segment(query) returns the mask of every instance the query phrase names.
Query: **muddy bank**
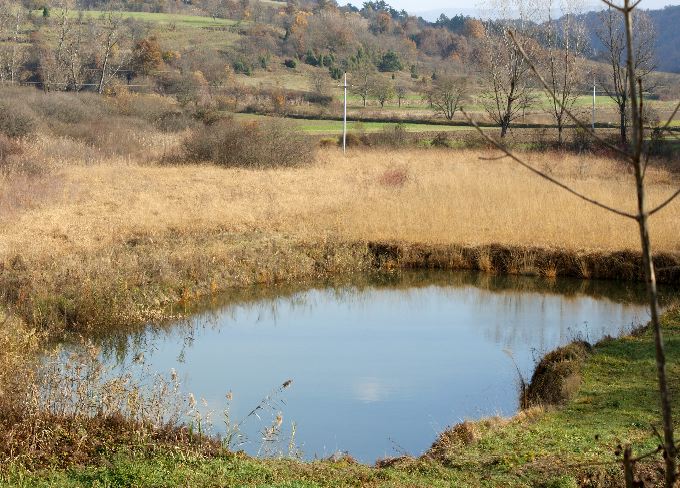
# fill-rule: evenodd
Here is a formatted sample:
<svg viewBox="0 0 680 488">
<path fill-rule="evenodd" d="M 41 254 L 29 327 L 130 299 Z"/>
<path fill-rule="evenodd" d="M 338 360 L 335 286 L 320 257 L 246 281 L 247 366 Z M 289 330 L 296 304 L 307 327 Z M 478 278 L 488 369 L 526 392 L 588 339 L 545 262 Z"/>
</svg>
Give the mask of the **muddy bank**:
<svg viewBox="0 0 680 488">
<path fill-rule="evenodd" d="M 216 233 L 197 235 L 183 233 L 171 234 L 160 240 L 141 237 L 97 252 L 33 261 L 17 256 L 0 263 L 0 303 L 30 326 L 48 332 L 56 338 L 70 331 L 93 333 L 98 330 L 128 329 L 190 313 L 194 304 L 208 297 L 217 296 L 227 291 L 258 285 L 305 282 L 367 273 L 406 269 L 473 270 L 495 275 L 518 275 L 630 281 L 644 281 L 641 254 L 630 251 L 606 252 L 577 252 L 565 250 L 490 245 L 480 246 L 432 245 L 386 242 L 347 242 L 331 240 L 306 242 L 283 235 Z M 655 256 L 658 282 L 666 284 L 680 284 L 680 254 L 661 253 Z"/>
<path fill-rule="evenodd" d="M 631 251 L 588 251 L 576 252 L 569 250 L 506 246 L 500 245 L 469 246 L 447 245 L 414 245 L 395 243 L 369 243 L 368 248 L 376 266 L 390 268 L 421 269 L 455 269 L 477 270 L 489 273 L 555 277 L 559 276 L 586 279 L 600 279 L 630 281 L 645 281 L 641 253 Z M 680 254 L 659 253 L 654 256 L 658 283 L 671 284 L 680 284 Z"/>
</svg>

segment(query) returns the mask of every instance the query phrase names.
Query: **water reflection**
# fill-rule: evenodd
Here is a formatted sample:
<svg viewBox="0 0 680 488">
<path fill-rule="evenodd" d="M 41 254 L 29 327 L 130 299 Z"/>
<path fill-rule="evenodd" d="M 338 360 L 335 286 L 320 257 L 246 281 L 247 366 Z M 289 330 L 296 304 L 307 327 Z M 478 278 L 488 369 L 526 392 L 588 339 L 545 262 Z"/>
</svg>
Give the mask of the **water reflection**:
<svg viewBox="0 0 680 488">
<path fill-rule="evenodd" d="M 615 335 L 648 319 L 644 305 L 644 290 L 641 284 L 490 276 L 473 273 L 423 272 L 380 275 L 297 288 L 285 287 L 244 289 L 206 304 L 187 320 L 149 328 L 128 336 L 101 337 L 108 360 L 123 363 L 142 351 L 148 364 L 158 371 L 178 370 L 187 390 L 205 398 L 209 407 L 219 413 L 224 407 L 224 394 L 233 390 L 232 417 L 241 419 L 274 387 L 290 377 L 295 381 L 285 395 L 284 435 L 290 431 L 290 420 L 297 422 L 297 438 L 307 458 L 330 455 L 337 450 L 346 450 L 363 461 L 404 451 L 417 455 L 427 448 L 439 430 L 460 420 L 495 414 L 512 414 L 517 408 L 516 371 L 505 349 L 509 349 L 523 374 L 529 377 L 537 356 L 578 336 L 593 342 L 608 334 Z M 250 422 L 243 425 L 253 443 L 245 449 L 256 453 L 262 423 Z"/>
</svg>

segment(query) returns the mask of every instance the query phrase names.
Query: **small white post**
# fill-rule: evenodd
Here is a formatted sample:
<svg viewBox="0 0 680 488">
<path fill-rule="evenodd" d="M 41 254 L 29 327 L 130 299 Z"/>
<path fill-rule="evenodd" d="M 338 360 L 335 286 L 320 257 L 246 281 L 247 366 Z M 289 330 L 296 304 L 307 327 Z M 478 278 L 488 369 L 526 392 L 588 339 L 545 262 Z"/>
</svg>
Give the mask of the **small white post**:
<svg viewBox="0 0 680 488">
<path fill-rule="evenodd" d="M 596 90 L 595 77 L 593 77 L 593 86 L 592 107 L 592 129 L 594 132 L 595 128 L 595 108 L 596 94 Z"/>
<path fill-rule="evenodd" d="M 343 154 L 347 153 L 346 152 L 346 143 L 347 121 L 347 77 L 345 71 L 344 76 L 344 82 L 343 86 L 344 90 L 344 104 L 343 125 Z"/>
</svg>

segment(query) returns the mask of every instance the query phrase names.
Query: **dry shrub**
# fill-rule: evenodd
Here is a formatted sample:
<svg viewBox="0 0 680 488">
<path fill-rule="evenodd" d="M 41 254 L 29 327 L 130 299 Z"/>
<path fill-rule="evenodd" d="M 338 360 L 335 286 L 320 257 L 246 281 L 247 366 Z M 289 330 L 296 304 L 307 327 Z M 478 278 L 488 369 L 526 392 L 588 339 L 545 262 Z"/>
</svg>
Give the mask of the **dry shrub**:
<svg viewBox="0 0 680 488">
<path fill-rule="evenodd" d="M 11 139 L 4 134 L 0 134 L 0 172 L 5 172 L 5 164 L 9 162 L 13 158 L 11 157 L 22 153 L 22 146 L 15 140 Z"/>
<path fill-rule="evenodd" d="M 558 405 L 563 404 L 571 398 L 577 391 L 580 385 L 581 379 L 580 373 L 583 360 L 589 355 L 592 349 L 586 341 L 576 341 L 550 352 L 542 358 L 534 372 L 530 383 L 526 391 L 526 406 L 543 405 Z"/>
<path fill-rule="evenodd" d="M 345 143 L 347 147 L 359 147 L 365 145 L 370 145 L 366 135 L 362 132 L 347 132 L 345 139 Z M 341 134 L 338 138 L 338 145 L 342 146 L 343 142 L 343 138 Z"/>
<path fill-rule="evenodd" d="M 184 143 L 184 155 L 188 161 L 205 161 L 228 167 L 261 168 L 288 167 L 312 163 L 315 151 L 313 142 L 302 134 L 291 124 L 282 120 L 273 120 L 242 123 L 231 118 L 211 125 L 209 129 L 203 128 L 195 131 Z"/>
<path fill-rule="evenodd" d="M 382 186 L 389 187 L 400 187 L 404 186 L 409 179 L 409 175 L 408 168 L 401 166 L 397 167 L 392 167 L 387 169 L 382 173 L 378 179 L 378 181 Z"/>
<path fill-rule="evenodd" d="M 434 147 L 442 148 L 446 148 L 450 147 L 450 139 L 449 135 L 445 132 L 440 132 L 435 135 L 430 144 Z"/>
<path fill-rule="evenodd" d="M 495 429 L 497 426 L 508 422 L 498 418 L 489 418 L 484 420 L 476 422 L 465 421 L 455 425 L 441 432 L 430 448 L 426 452 L 424 457 L 444 462 L 451 457 L 451 455 L 460 449 L 464 449 L 480 440 L 485 432 Z"/>
<path fill-rule="evenodd" d="M 25 105 L 17 101 L 8 99 L 0 100 L 0 133 L 10 137 L 23 137 L 29 135 L 35 130 L 37 123 L 35 116 Z"/>
<path fill-rule="evenodd" d="M 31 106 L 35 114 L 48 121 L 54 121 L 66 124 L 75 124 L 103 117 L 103 102 L 96 95 L 90 94 L 79 94 L 79 95 L 60 93 L 40 94 L 33 94 L 30 100 Z"/>
<path fill-rule="evenodd" d="M 409 142 L 408 134 L 404 125 L 402 124 L 396 124 L 392 126 L 385 126 L 378 132 L 369 136 L 370 145 L 390 147 L 401 147 L 406 146 Z"/>
</svg>

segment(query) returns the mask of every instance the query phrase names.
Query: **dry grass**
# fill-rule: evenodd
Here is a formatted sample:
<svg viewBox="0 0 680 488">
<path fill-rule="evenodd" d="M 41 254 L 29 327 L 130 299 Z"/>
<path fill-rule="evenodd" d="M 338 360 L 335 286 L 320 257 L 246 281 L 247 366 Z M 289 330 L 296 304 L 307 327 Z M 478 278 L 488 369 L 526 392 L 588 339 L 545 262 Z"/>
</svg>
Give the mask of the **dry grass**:
<svg viewBox="0 0 680 488">
<path fill-rule="evenodd" d="M 632 279 L 639 275 L 631 254 L 620 254 L 606 261 L 599 254 L 638 248 L 635 225 L 588 206 L 509 162 L 482 160 L 480 152 L 443 150 L 355 151 L 345 158 L 335 149 L 324 150 L 312 166 L 263 170 L 250 170 L 201 165 L 166 166 L 132 162 L 126 157 L 100 155 L 95 162 L 82 163 L 85 146 L 54 140 L 54 145 L 65 149 L 47 156 L 48 137 L 26 145 L 23 155 L 41 156 L 38 172 L 11 171 L 0 178 L 0 299 L 27 322 L 56 333 L 71 329 L 123 328 L 176 315 L 178 306 L 234 286 L 311 278 L 365 270 L 376 264 L 387 266 L 447 266 L 525 274 L 592 276 Z M 540 167 L 606 202 L 633 209 L 632 179 L 623 165 L 608 159 L 547 153 L 526 155 Z M 674 203 L 654 218 L 653 239 L 656 251 L 680 252 L 680 216 Z M 678 182 L 677 177 L 658 169 L 649 169 L 650 199 L 660 202 Z M 411 247 L 409 252 L 360 244 L 392 240 Z M 179 146 L 182 135 L 161 135 L 169 147 Z M 418 245 L 441 245 L 438 252 L 417 249 Z M 540 252 L 536 248 L 554 248 L 553 254 Z"/>
<path fill-rule="evenodd" d="M 2 198 L 5 212 L 0 217 L 0 257 L 6 259 L 19 253 L 26 259 L 56 258 L 78 252 L 95 252 L 140 236 L 162 239 L 166 233 L 253 232 L 283 234 L 302 241 L 333 239 L 344 241 L 396 240 L 405 242 L 474 245 L 496 243 L 507 245 L 556 247 L 574 250 L 634 250 L 639 246 L 634 223 L 607 214 L 551 186 L 510 162 L 480 160 L 480 152 L 442 150 L 366 151 L 350 153 L 346 160 L 336 150 L 327 150 L 312 167 L 258 171 L 200 166 L 164 167 L 129 163 L 119 158 L 91 166 L 62 164 L 48 177 L 28 181 L 24 176 L 0 180 L 1 195 L 22 194 L 18 199 Z M 635 202 L 631 177 L 623 165 L 611 160 L 548 153 L 528 157 L 540 167 L 608 203 L 632 210 Z M 654 217 L 652 239 L 656 251 L 680 252 L 680 215 L 677 202 Z M 659 202 L 679 183 L 678 179 L 660 170 L 649 170 L 649 199 Z M 399 184 L 392 184 L 395 167 L 399 173 Z"/>
</svg>

